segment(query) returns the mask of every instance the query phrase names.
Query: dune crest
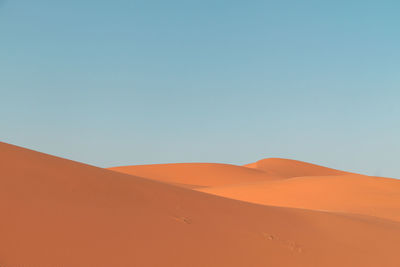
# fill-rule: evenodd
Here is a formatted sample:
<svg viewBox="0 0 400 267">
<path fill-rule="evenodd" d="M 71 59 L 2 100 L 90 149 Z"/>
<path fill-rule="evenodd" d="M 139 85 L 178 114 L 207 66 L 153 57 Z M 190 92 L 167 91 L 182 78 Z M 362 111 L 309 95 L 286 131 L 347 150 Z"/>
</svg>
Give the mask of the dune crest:
<svg viewBox="0 0 400 267">
<path fill-rule="evenodd" d="M 348 172 L 338 170 L 310 163 L 300 161 L 296 160 L 279 158 L 266 158 L 253 163 L 248 164 L 244 165 L 246 167 L 260 170 L 268 172 L 271 175 L 284 178 L 287 178 L 303 176 L 317 176 L 340 175 L 347 174 Z"/>
</svg>

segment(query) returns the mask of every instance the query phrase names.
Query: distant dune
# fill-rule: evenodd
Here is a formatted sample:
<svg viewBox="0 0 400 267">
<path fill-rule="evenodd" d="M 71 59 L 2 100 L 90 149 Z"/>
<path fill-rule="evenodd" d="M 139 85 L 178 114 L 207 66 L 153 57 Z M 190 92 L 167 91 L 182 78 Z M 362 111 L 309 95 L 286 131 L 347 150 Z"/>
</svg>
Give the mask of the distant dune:
<svg viewBox="0 0 400 267">
<path fill-rule="evenodd" d="M 235 165 L 210 163 L 180 163 L 176 164 L 164 164 L 142 165 L 125 166 L 109 168 L 111 170 L 165 182 L 190 187 L 203 187 L 227 185 L 254 182 L 275 180 L 277 178 L 263 171 Z"/>
<path fill-rule="evenodd" d="M 400 181 L 396 179 L 366 176 L 333 169 L 309 163 L 294 160 L 275 158 L 269 158 L 242 166 L 223 164 L 198 163 L 138 165 L 110 168 L 112 170 L 144 177 L 191 188 L 204 192 L 230 198 L 259 204 L 328 211 L 360 214 L 374 216 L 392 220 L 400 221 Z"/>
<path fill-rule="evenodd" d="M 277 158 L 269 158 L 245 165 L 243 166 L 247 167 L 252 168 L 264 171 L 271 175 L 284 178 L 287 178 L 303 176 L 319 176 L 338 175 L 342 175 L 348 173 L 346 172 L 329 168 L 313 164 L 300 161 L 287 159 Z"/>
<path fill-rule="evenodd" d="M 374 267 L 378 266 L 399 267 L 398 247 L 400 243 L 400 223 L 375 217 L 368 216 L 261 205 L 225 198 L 174 185 L 176 183 L 214 188 L 247 183 L 246 188 L 252 183 L 280 183 L 284 181 L 269 181 L 271 176 L 249 171 L 244 167 L 212 165 L 194 165 L 193 173 L 172 168 L 164 175 L 157 170 L 155 178 L 145 171 L 150 177 L 144 178 L 90 166 L 3 143 L 0 143 L 0 266 L 35 266 L 42 267 L 65 266 L 173 266 L 178 267 L 199 266 L 304 266 L 328 267 L 347 266 Z M 218 173 L 230 173 L 233 168 L 232 174 L 243 173 L 233 178 L 219 177 Z M 287 177 L 289 173 L 285 169 L 280 174 Z M 214 179 L 209 178 L 207 173 L 214 173 Z M 179 178 L 174 173 L 185 174 Z"/>
<path fill-rule="evenodd" d="M 300 177 L 270 182 L 256 182 L 251 184 L 226 186 L 205 188 L 199 190 L 217 195 L 260 204 L 279 206 L 350 213 L 369 215 L 399 221 L 400 223 L 400 181 L 395 179 L 384 178 L 359 175 L 338 175 L 334 176 L 314 176 Z"/>
</svg>

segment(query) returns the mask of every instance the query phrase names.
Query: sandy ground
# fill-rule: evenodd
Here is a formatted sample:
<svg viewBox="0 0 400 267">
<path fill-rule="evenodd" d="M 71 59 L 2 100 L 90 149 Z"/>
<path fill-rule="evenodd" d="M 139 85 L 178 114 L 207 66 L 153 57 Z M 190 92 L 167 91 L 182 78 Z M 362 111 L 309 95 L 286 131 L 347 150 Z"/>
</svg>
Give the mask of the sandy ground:
<svg viewBox="0 0 400 267">
<path fill-rule="evenodd" d="M 30 266 L 34 267 L 61 266 L 257 266 L 400 266 L 398 251 L 400 243 L 400 226 L 397 208 L 399 187 L 397 180 L 356 175 L 299 162 L 275 159 L 266 164 L 253 164 L 246 166 L 238 166 L 222 164 L 180 164 L 120 167 L 109 170 L 95 167 L 6 144 L 0 142 L 0 266 Z"/>
</svg>

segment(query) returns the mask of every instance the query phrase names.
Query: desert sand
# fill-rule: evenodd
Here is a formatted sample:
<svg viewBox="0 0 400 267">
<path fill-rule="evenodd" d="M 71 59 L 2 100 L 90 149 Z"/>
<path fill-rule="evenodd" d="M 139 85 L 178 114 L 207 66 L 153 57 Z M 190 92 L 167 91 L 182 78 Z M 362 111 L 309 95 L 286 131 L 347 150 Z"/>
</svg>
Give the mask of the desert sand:
<svg viewBox="0 0 400 267">
<path fill-rule="evenodd" d="M 348 174 L 348 172 L 333 169 L 318 165 L 295 160 L 286 159 L 278 158 L 267 158 L 256 162 L 244 165 L 246 167 L 255 169 L 263 171 L 271 175 L 277 176 L 283 178 L 289 178 L 303 176 L 320 176 L 341 175 Z"/>
<path fill-rule="evenodd" d="M 226 164 L 206 163 L 177 163 L 175 164 L 163 164 L 141 165 L 116 167 L 108 168 L 111 170 L 156 180 L 186 187 L 194 188 L 227 185 L 275 180 L 281 177 L 260 170 L 239 166 Z"/>
<path fill-rule="evenodd" d="M 398 210 L 392 201 L 396 203 L 398 180 L 361 176 L 318 166 L 283 160 L 290 165 L 271 164 L 277 167 L 269 169 L 263 164 L 240 166 L 217 164 L 154 165 L 145 167 L 120 167 L 108 170 L 60 158 L 0 142 L 0 266 L 185 266 L 372 266 L 400 266 L 398 251 L 400 243 L 400 223 L 396 221 Z M 264 189 L 268 192 L 274 191 L 276 204 L 270 204 L 271 199 L 261 196 Z M 330 201 L 320 201 L 324 209 L 307 204 L 326 196 Z M 364 205 L 356 199 L 361 194 L 373 195 Z M 296 193 L 301 200 L 286 198 L 292 192 Z M 373 209 L 367 209 L 371 203 L 375 205 Z M 241 187 L 244 193 L 237 195 Z"/>
<path fill-rule="evenodd" d="M 338 175 L 336 176 L 313 176 L 299 177 L 271 182 L 256 182 L 251 184 L 214 187 L 199 189 L 204 192 L 259 204 L 300 208 L 307 209 L 351 213 L 369 215 L 394 220 L 400 222 L 400 180 L 378 177 L 372 177 L 360 175 Z"/>
</svg>

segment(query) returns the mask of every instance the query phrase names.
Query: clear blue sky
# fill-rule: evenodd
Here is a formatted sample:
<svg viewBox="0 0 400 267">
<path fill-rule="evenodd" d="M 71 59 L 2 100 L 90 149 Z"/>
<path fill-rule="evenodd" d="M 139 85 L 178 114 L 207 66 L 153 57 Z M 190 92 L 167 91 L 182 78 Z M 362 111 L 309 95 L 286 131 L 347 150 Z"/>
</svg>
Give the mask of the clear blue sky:
<svg viewBox="0 0 400 267">
<path fill-rule="evenodd" d="M 208 0 L 197 1 L 177 0 L 73 0 L 65 1 L 43 0 L 0 1 L 0 140 L 99 166 L 175 162 L 219 162 L 243 164 L 267 157 L 291 158 L 367 174 L 400 177 L 400 1 L 339 0 L 335 1 L 288 0 L 262 1 Z"/>
</svg>

